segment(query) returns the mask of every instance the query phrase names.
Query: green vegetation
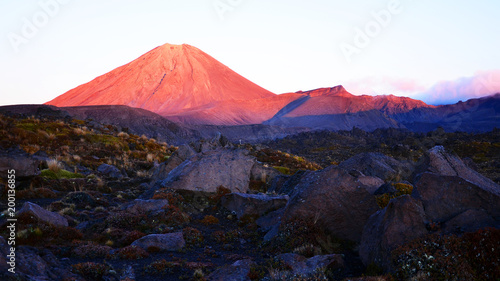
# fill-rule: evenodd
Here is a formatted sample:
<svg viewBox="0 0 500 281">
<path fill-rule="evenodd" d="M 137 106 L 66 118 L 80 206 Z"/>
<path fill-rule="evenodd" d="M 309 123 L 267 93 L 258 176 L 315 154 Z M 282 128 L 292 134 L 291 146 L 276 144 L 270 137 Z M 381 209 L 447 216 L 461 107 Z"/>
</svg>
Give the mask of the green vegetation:
<svg viewBox="0 0 500 281">
<path fill-rule="evenodd" d="M 83 178 L 85 177 L 81 174 L 77 173 L 73 173 L 63 169 L 58 170 L 60 171 L 55 172 L 51 170 L 47 169 L 41 171 L 41 176 L 50 179 L 68 179 L 79 178 Z"/>
<path fill-rule="evenodd" d="M 280 172 L 281 173 L 285 175 L 291 175 L 291 173 L 290 168 L 278 166 L 274 166 L 276 167 L 272 167 L 274 168 Z"/>
<path fill-rule="evenodd" d="M 113 280 L 119 277 L 112 265 L 122 267 L 125 263 L 140 264 L 140 268 L 135 271 L 138 280 L 147 276 L 192 280 L 203 280 L 222 265 L 231 264 L 238 260 L 252 258 L 255 262 L 247 276 L 252 280 L 324 280 L 390 280 L 445 280 L 453 278 L 467 280 L 495 280 L 500 278 L 498 270 L 500 247 L 499 229 L 488 229 L 459 236 L 438 236 L 439 222 L 427 225 L 434 234 L 399 247 L 392 254 L 396 271 L 395 276 L 384 275 L 382 270 L 373 264 L 365 268 L 360 264 L 356 244 L 333 236 L 311 221 L 291 220 L 281 224 L 278 236 L 270 242 L 265 242 L 257 224 L 258 215 L 247 215 L 238 219 L 235 214 L 221 207 L 221 198 L 231 190 L 221 185 L 214 194 L 191 193 L 159 188 L 151 198 L 168 200 L 168 206 L 149 212 L 134 212 L 122 207 L 146 191 L 150 182 L 150 170 L 159 162 L 168 160 L 176 148 L 144 136 L 138 136 L 109 125 L 94 125 L 88 121 L 72 119 L 58 120 L 20 117 L 14 118 L 0 115 L 0 146 L 5 149 L 21 148 L 25 152 L 49 159 L 40 164 L 41 174 L 26 180 L 22 179 L 16 193 L 20 205 L 26 200 L 37 200 L 43 208 L 66 217 L 69 223 L 67 227 L 55 226 L 38 221 L 30 216 L 18 216 L 17 243 L 53 252 L 57 259 L 70 258 L 72 272 L 90 280 Z M 297 135 L 263 145 L 241 145 L 267 167 L 273 167 L 284 175 L 292 175 L 301 170 L 317 170 L 332 164 L 337 164 L 360 152 L 380 152 L 398 159 L 416 161 L 424 155 L 426 150 L 436 145 L 444 145 L 448 151 L 453 151 L 480 172 L 499 182 L 500 144 L 500 130 L 479 135 L 438 131 L 427 134 L 419 134 L 389 129 L 367 133 L 356 129 L 348 132 L 316 132 Z M 315 276 L 299 277 L 292 275 L 289 266 L 268 256 L 294 252 L 309 258 L 319 254 L 344 254 L 347 268 L 345 272 L 318 271 Z M 130 245 L 136 240 L 149 234 L 162 234 L 182 231 L 186 246 L 181 252 L 158 253 L 158 248 L 141 249 Z M 377 203 L 382 209 L 392 199 L 412 192 L 414 186 L 404 183 L 392 183 L 396 193 L 376 196 Z M 100 164 L 112 164 L 129 176 L 122 179 L 111 178 L 96 171 Z M 259 179 L 250 182 L 251 193 L 268 192 L 268 182 Z M 6 194 L 6 182 L 1 179 L 2 197 Z M 8 233 L 3 226 L 0 236 L 7 237 Z M 362 274 L 374 277 L 350 278 Z"/>
</svg>

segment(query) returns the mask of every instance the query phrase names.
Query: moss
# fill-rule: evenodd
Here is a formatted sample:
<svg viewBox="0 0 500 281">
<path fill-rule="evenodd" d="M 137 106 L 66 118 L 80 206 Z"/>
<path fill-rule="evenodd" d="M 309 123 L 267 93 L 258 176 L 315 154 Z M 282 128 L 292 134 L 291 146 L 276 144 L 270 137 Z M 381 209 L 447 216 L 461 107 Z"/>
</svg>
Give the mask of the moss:
<svg viewBox="0 0 500 281">
<path fill-rule="evenodd" d="M 272 168 L 274 168 L 280 172 L 281 173 L 285 175 L 291 175 L 291 173 L 290 168 L 279 166 L 275 166 Z"/>
<path fill-rule="evenodd" d="M 69 171 L 62 169 L 57 172 L 47 169 L 41 171 L 41 176 L 50 179 L 67 179 L 80 178 L 84 178 L 83 174 L 69 172 Z"/>
<path fill-rule="evenodd" d="M 392 199 L 399 197 L 403 195 L 411 194 L 413 190 L 413 186 L 409 184 L 399 183 L 391 184 L 394 186 L 397 191 L 395 194 L 385 194 L 377 196 L 376 199 L 377 203 L 380 208 L 385 208 Z"/>
</svg>

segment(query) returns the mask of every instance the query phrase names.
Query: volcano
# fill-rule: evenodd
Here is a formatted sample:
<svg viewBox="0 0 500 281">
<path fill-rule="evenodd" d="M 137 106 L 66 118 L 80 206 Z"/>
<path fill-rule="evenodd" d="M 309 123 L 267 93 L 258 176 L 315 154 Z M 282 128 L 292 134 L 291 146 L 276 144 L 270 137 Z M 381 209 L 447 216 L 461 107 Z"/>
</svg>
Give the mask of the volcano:
<svg viewBox="0 0 500 281">
<path fill-rule="evenodd" d="M 235 72 L 209 55 L 194 47 L 186 44 L 180 45 L 165 44 L 152 50 L 133 61 L 115 69 L 87 83 L 73 89 L 47 103 L 59 107 L 102 105 L 122 105 L 149 110 L 164 116 L 175 115 L 184 111 L 220 101 L 243 100 L 252 100 L 277 96 L 253 83 Z"/>
<path fill-rule="evenodd" d="M 401 125 L 390 117 L 395 114 L 402 114 L 417 108 L 433 108 L 423 102 L 404 97 L 388 96 L 354 96 L 341 86 L 277 95 L 253 83 L 235 72 L 209 55 L 194 47 L 186 44 L 180 45 L 165 44 L 152 50 L 133 61 L 111 71 L 69 91 L 46 104 L 60 107 L 69 107 L 123 105 L 147 110 L 158 114 L 172 121 L 188 125 L 217 125 L 230 126 L 262 124 L 283 127 L 305 127 L 315 129 L 328 129 L 332 130 L 349 129 L 354 126 L 368 130 L 390 127 L 401 127 Z"/>
</svg>

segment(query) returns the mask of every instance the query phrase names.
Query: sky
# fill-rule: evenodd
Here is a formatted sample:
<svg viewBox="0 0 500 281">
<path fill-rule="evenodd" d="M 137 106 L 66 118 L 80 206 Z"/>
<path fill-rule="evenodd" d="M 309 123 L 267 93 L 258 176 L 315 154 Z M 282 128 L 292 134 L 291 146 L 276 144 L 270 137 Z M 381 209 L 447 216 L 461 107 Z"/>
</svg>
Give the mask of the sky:
<svg viewBox="0 0 500 281">
<path fill-rule="evenodd" d="M 253 82 L 277 94 L 341 85 L 354 94 L 390 94 L 420 99 L 430 104 L 445 104 L 500 92 L 500 16 L 500 0 L 473 1 L 461 0 L 432 1 L 428 0 L 322 0 L 310 1 L 288 0 L 52 0 L 0 0 L 0 105 L 44 103 L 74 88 L 133 60 L 156 47 L 167 43 L 192 45 L 202 50 Z"/>
</svg>

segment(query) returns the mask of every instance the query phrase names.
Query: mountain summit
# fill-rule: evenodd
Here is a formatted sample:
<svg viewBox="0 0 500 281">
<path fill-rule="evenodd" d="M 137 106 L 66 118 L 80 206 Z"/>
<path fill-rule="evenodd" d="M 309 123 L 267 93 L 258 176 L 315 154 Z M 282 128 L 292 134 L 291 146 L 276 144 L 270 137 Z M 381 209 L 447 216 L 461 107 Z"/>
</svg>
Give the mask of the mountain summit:
<svg viewBox="0 0 500 281">
<path fill-rule="evenodd" d="M 391 115 L 405 113 L 417 108 L 433 108 L 423 102 L 404 97 L 386 96 L 354 96 L 341 86 L 276 95 L 251 82 L 204 52 L 190 45 L 176 45 L 166 44 L 152 50 L 133 61 L 115 69 L 54 99 L 46 104 L 63 107 L 106 105 L 121 105 L 148 110 L 167 118 L 172 121 L 192 125 L 224 125 L 228 126 L 262 124 L 284 127 L 302 127 L 333 130 L 348 129 L 354 126 L 368 130 L 389 127 L 401 127 L 398 123 L 390 118 Z"/>
<path fill-rule="evenodd" d="M 180 45 L 165 44 L 150 51 L 137 59 L 95 79 L 71 90 L 47 103 L 60 107 L 98 105 L 126 105 L 131 107 L 142 108 L 166 116 L 215 102 L 231 100 L 249 100 L 272 97 L 276 95 L 249 81 L 209 55 L 194 47 L 186 44 Z"/>
</svg>

